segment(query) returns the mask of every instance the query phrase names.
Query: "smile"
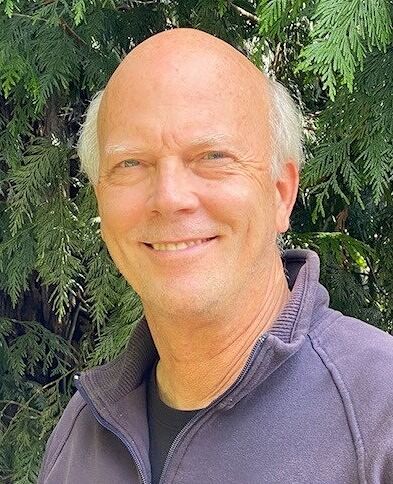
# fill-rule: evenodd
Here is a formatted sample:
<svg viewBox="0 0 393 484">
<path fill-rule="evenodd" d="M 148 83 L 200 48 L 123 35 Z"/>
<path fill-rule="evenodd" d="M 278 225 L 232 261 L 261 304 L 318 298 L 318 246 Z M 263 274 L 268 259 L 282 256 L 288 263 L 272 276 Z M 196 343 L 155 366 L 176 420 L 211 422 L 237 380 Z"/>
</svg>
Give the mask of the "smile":
<svg viewBox="0 0 393 484">
<path fill-rule="evenodd" d="M 211 240 L 216 237 L 207 238 L 175 242 L 168 242 L 152 243 L 150 244 L 146 243 L 146 245 L 156 251 L 175 251 L 184 250 L 191 247 L 201 245 Z"/>
</svg>

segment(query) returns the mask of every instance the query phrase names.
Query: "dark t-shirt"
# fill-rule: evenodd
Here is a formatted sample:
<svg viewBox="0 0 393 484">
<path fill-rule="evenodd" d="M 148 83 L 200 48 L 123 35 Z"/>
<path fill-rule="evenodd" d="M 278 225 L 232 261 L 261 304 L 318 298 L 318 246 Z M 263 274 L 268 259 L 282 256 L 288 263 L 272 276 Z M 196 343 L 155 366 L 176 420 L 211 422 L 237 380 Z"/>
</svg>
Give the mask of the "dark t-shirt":
<svg viewBox="0 0 393 484">
<path fill-rule="evenodd" d="M 171 408 L 161 401 L 158 390 L 156 380 L 156 363 L 148 375 L 147 390 L 147 413 L 149 429 L 150 445 L 149 452 L 152 475 L 152 484 L 158 484 L 170 447 L 177 435 L 199 410 L 183 411 Z"/>
</svg>

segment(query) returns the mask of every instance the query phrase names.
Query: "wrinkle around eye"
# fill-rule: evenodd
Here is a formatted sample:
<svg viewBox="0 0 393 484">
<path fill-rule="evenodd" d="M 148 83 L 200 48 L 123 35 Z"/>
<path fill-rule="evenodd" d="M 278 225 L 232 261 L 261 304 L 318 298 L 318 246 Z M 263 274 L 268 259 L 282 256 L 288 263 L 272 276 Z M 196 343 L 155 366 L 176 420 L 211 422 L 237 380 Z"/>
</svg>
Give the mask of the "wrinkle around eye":
<svg viewBox="0 0 393 484">
<path fill-rule="evenodd" d="M 121 161 L 115 162 L 113 161 L 108 163 L 102 170 L 102 178 L 112 185 L 126 185 L 138 183 L 145 178 L 149 172 L 148 167 L 143 161 L 132 158 L 128 158 Z M 136 163 L 132 166 L 124 166 L 124 163 L 130 161 Z"/>
<path fill-rule="evenodd" d="M 216 160 L 224 158 L 231 158 L 231 156 L 227 153 L 223 151 L 219 150 L 215 150 L 208 152 L 203 155 L 202 158 L 210 160 Z M 219 156 L 214 156 L 214 155 L 218 155 Z"/>
<path fill-rule="evenodd" d="M 131 159 L 126 159 L 120 162 L 118 166 L 120 166 L 120 168 L 135 168 L 141 166 L 141 162 L 140 161 L 136 159 L 130 158 Z M 128 162 L 130 164 L 127 166 Z"/>
<path fill-rule="evenodd" d="M 204 153 L 197 157 L 193 160 L 192 164 L 197 167 L 205 167 L 218 168 L 221 166 L 225 166 L 230 164 L 236 162 L 236 158 L 232 155 L 224 151 L 218 150 L 214 150 Z"/>
</svg>

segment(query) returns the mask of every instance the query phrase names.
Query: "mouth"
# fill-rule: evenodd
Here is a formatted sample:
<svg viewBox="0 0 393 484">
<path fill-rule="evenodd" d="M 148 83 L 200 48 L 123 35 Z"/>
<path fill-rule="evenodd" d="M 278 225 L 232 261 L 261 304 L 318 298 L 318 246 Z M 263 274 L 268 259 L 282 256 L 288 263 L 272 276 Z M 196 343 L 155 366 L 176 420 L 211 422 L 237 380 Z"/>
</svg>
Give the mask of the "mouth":
<svg viewBox="0 0 393 484">
<path fill-rule="evenodd" d="M 185 240 L 174 242 L 166 242 L 148 243 L 144 242 L 144 245 L 152 250 L 157 251 L 179 251 L 189 249 L 189 248 L 205 244 L 210 241 L 216 238 L 216 235 L 215 237 L 195 239 L 189 240 Z"/>
</svg>

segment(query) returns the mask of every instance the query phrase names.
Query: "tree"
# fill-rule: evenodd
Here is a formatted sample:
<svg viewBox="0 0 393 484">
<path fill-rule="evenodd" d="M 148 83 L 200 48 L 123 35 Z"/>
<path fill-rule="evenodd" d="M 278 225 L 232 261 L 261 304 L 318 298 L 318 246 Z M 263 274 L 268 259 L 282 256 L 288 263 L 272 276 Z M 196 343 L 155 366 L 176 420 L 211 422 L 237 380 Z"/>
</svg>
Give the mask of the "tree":
<svg viewBox="0 0 393 484">
<path fill-rule="evenodd" d="M 99 237 L 99 221 L 91 188 L 80 171 L 75 149 L 77 135 L 88 101 L 107 81 L 119 62 L 134 46 L 156 32 L 175 27 L 196 27 L 211 33 L 234 45 L 289 88 L 305 114 L 306 165 L 303 172 L 301 190 L 286 242 L 288 246 L 312 247 L 321 255 L 323 281 L 330 291 L 333 306 L 392 332 L 392 290 L 393 254 L 392 242 L 393 94 L 392 3 L 386 0 L 318 0 L 307 2 L 295 0 L 232 1 L 222 0 L 94 0 L 44 0 L 40 2 L 5 0 L 0 1 L 0 436 L 0 481 L 19 484 L 35 482 L 45 442 L 72 393 L 71 376 L 74 371 L 110 360 L 124 348 L 134 324 L 142 315 L 138 298 L 113 265 Z"/>
</svg>

